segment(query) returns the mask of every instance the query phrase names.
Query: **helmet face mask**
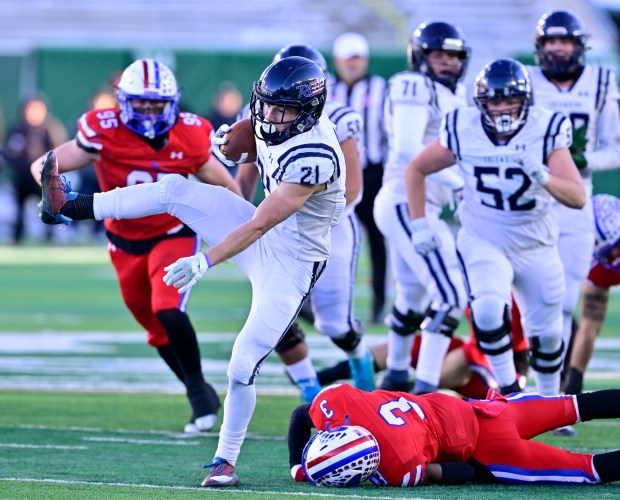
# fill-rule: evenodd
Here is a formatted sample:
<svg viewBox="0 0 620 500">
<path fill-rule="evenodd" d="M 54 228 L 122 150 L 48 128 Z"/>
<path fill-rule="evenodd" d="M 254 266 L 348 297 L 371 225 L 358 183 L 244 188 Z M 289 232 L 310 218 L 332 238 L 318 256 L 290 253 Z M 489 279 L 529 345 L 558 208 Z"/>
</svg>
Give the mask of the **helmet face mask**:
<svg viewBox="0 0 620 500">
<path fill-rule="evenodd" d="M 408 57 L 410 68 L 427 76 L 433 80 L 451 89 L 455 88 L 457 83 L 462 79 L 466 71 L 471 51 L 467 45 L 464 34 L 457 26 L 440 20 L 421 24 L 412 34 L 408 48 Z M 457 69 L 453 72 L 445 71 L 436 74 L 428 58 L 429 54 L 434 51 L 442 51 L 457 57 L 459 62 Z"/>
<path fill-rule="evenodd" d="M 253 126 L 256 137 L 270 145 L 281 144 L 289 138 L 309 130 L 318 122 L 324 107 L 327 91 L 324 73 L 318 65 L 312 61 L 303 57 L 293 56 L 278 60 L 265 69 L 259 80 L 254 85 L 250 105 Z M 280 121 L 271 121 L 272 113 L 267 116 L 265 105 L 278 110 L 283 110 Z"/>
<path fill-rule="evenodd" d="M 355 487 L 367 479 L 378 469 L 380 461 L 380 452 L 378 443 L 372 434 L 363 427 L 355 426 L 342 426 L 322 432 L 317 432 L 305 446 L 302 457 L 302 465 L 306 476 L 311 483 L 317 486 Z"/>
<path fill-rule="evenodd" d="M 484 127 L 493 134 L 504 136 L 510 136 L 517 132 L 526 123 L 529 107 L 532 103 L 532 90 L 528 73 L 521 63 L 511 59 L 498 59 L 486 65 L 477 77 L 474 86 L 474 101 L 482 115 Z"/>
<path fill-rule="evenodd" d="M 612 195 L 604 194 L 596 194 L 592 199 L 595 218 L 595 234 L 594 259 L 606 268 L 616 272 L 620 272 L 620 200 Z"/>
<path fill-rule="evenodd" d="M 174 75 L 170 69 L 161 62 L 150 59 L 141 59 L 134 62 L 123 71 L 117 87 L 117 99 L 119 103 L 121 121 L 132 131 L 142 136 L 152 139 L 167 132 L 176 123 L 180 96 Z"/>
<path fill-rule="evenodd" d="M 542 68 L 545 74 L 556 81 L 569 81 L 578 77 L 585 64 L 585 54 L 589 37 L 581 20 L 573 13 L 567 10 L 556 10 L 544 14 L 537 23 L 535 35 L 535 60 Z M 547 47 L 547 42 L 556 39 L 569 40 L 573 47 L 572 52 L 567 58 L 558 51 Z"/>
</svg>

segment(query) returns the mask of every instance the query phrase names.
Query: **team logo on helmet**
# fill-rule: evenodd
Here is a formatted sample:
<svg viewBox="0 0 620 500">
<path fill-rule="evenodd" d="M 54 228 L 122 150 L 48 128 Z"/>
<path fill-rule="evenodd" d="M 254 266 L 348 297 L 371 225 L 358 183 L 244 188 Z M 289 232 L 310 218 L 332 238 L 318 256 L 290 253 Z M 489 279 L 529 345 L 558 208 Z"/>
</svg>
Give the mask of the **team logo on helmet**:
<svg viewBox="0 0 620 500">
<path fill-rule="evenodd" d="M 309 81 L 299 86 L 299 97 L 307 97 L 311 98 L 323 92 L 325 85 L 325 80 L 317 78 Z"/>
</svg>

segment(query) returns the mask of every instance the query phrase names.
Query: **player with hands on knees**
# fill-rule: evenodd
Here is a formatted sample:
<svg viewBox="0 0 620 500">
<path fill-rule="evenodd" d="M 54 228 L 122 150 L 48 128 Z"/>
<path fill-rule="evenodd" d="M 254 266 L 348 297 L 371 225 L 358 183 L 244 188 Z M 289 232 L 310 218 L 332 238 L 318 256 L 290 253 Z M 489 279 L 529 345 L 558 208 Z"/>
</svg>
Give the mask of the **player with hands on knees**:
<svg viewBox="0 0 620 500">
<path fill-rule="evenodd" d="M 514 363 L 509 312 L 512 292 L 523 314 L 525 330 L 531 346 L 531 364 L 537 391 L 544 395 L 555 395 L 560 393 L 560 372 L 563 354 L 562 333 L 562 303 L 564 291 L 563 269 L 555 242 L 556 228 L 550 209 L 552 199 L 573 208 L 582 208 L 586 199 L 580 176 L 570 155 L 571 122 L 560 113 L 532 105 L 532 88 L 527 71 L 523 65 L 512 59 L 498 59 L 487 64 L 477 76 L 474 88 L 476 106 L 458 109 L 446 115 L 440 128 L 440 136 L 408 163 L 406 180 L 411 218 L 414 222 L 426 216 L 424 178 L 457 162 L 465 180 L 463 199 L 458 210 L 461 227 L 457 235 L 457 247 L 470 292 L 472 321 L 479 348 L 487 357 L 503 394 L 521 391 Z"/>
<path fill-rule="evenodd" d="M 140 59 L 128 66 L 121 75 L 116 94 L 119 106 L 89 111 L 78 118 L 76 138 L 57 147 L 54 151 L 32 163 L 31 174 L 39 182 L 42 160 L 46 160 L 43 182 L 44 195 L 41 216 L 43 222 L 68 224 L 74 219 L 84 218 L 92 214 L 89 206 L 66 186 L 60 190 L 58 174 L 83 168 L 93 163 L 99 184 L 104 191 L 139 184 L 151 185 L 169 175 L 176 174 L 186 177 L 193 173 L 201 182 L 225 187 L 236 193 L 240 191 L 230 174 L 209 151 L 212 128 L 210 122 L 199 116 L 179 110 L 180 94 L 174 74 L 164 63 L 153 59 Z M 105 227 L 111 261 L 115 268 L 123 300 L 139 324 L 147 331 L 147 343 L 156 348 L 160 356 L 185 386 L 192 413 L 184 431 L 193 433 L 207 431 L 215 425 L 220 402 L 214 388 L 204 380 L 196 334 L 186 311 L 190 293 L 180 297 L 173 288 L 166 287 L 162 281 L 164 266 L 177 259 L 187 259 L 199 249 L 200 240 L 190 226 L 172 215 L 162 213 L 146 218 L 127 220 L 105 220 Z M 61 213 L 62 205 L 68 201 L 74 209 L 71 215 Z"/>
<path fill-rule="evenodd" d="M 228 189 L 189 181 L 178 175 L 168 175 L 158 182 L 140 184 L 90 196 L 78 194 L 71 202 L 50 156 L 43 167 L 44 208 L 52 217 L 61 214 L 73 219 L 91 218 L 125 220 L 166 213 L 175 216 L 193 229 L 210 247 L 203 258 L 199 255 L 190 261 L 181 258 L 170 268 L 168 280 L 186 293 L 209 267 L 232 259 L 248 277 L 252 285 L 252 302 L 247 320 L 235 340 L 227 373 L 229 380 L 218 444 L 213 460 L 205 466 L 207 474 L 201 486 L 229 487 L 240 483 L 235 467 L 256 403 L 255 380 L 262 364 L 295 319 L 301 306 L 324 269 L 330 253 L 330 230 L 338 221 L 345 207 L 345 188 L 346 174 L 343 155 L 331 123 L 322 114 L 326 97 L 325 74 L 313 61 L 299 57 L 288 57 L 268 66 L 253 87 L 251 103 L 252 142 L 256 147 L 266 198 L 256 207 Z M 48 193 L 59 193 L 60 203 L 50 203 Z"/>
</svg>

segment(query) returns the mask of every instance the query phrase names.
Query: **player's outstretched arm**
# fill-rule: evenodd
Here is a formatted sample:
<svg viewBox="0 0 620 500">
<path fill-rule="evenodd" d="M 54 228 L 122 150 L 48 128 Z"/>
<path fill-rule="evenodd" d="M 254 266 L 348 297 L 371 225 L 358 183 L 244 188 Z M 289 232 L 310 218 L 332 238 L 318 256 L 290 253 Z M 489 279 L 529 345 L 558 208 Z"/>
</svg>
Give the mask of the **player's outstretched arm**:
<svg viewBox="0 0 620 500">
<path fill-rule="evenodd" d="M 424 484 L 430 484 L 453 485 L 463 484 L 471 480 L 474 475 L 474 469 L 469 463 L 455 462 L 444 462 L 440 463 L 433 463 L 427 464 L 425 476 L 424 480 Z"/>
</svg>

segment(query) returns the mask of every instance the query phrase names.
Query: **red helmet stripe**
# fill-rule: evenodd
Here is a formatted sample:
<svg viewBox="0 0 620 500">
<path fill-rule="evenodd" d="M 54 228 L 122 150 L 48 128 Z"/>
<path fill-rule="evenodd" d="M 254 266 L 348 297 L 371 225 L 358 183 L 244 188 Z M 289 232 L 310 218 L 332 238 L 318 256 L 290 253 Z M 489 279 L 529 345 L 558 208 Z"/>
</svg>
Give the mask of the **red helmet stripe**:
<svg viewBox="0 0 620 500">
<path fill-rule="evenodd" d="M 149 86 L 149 76 L 148 63 L 147 59 L 142 61 L 143 66 L 144 80 L 144 87 L 146 90 Z"/>
<path fill-rule="evenodd" d="M 306 466 L 309 469 L 337 455 L 350 449 L 360 445 L 366 442 L 369 444 L 374 446 L 374 441 L 371 436 L 365 435 L 367 436 L 361 436 L 353 441 L 352 441 L 332 450 L 329 452 L 321 455 L 315 459 L 307 463 Z"/>
</svg>

